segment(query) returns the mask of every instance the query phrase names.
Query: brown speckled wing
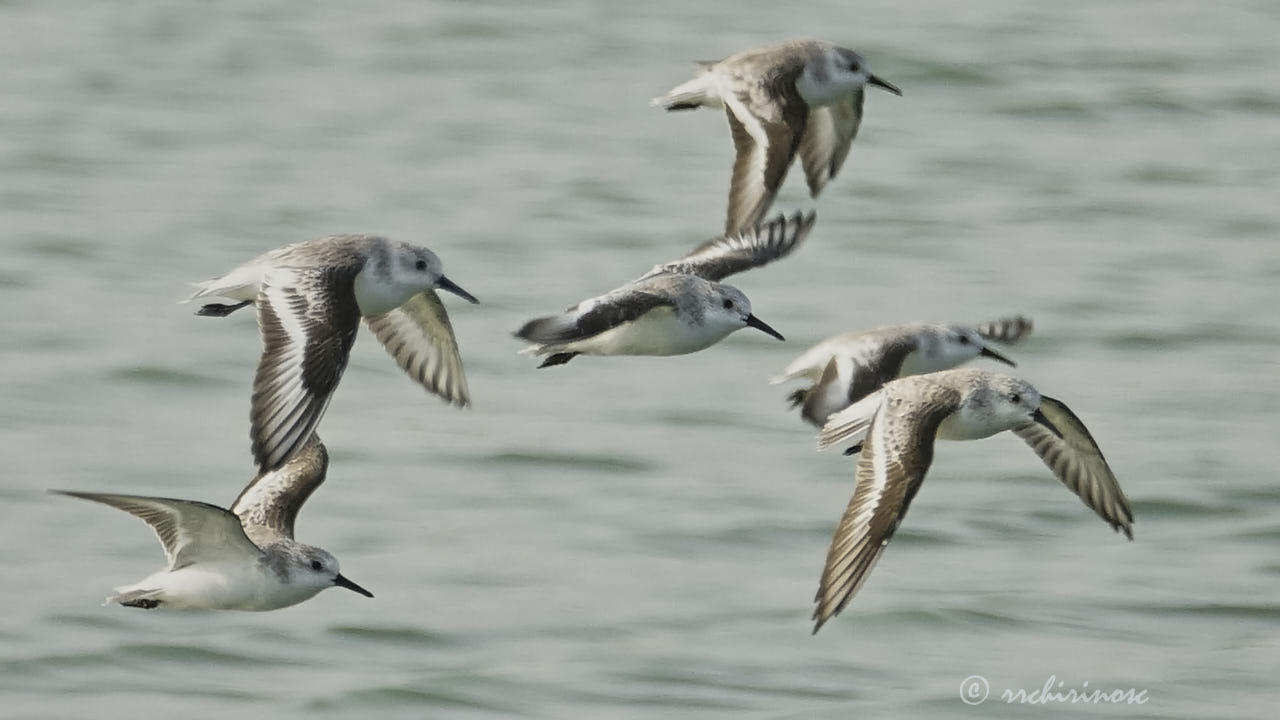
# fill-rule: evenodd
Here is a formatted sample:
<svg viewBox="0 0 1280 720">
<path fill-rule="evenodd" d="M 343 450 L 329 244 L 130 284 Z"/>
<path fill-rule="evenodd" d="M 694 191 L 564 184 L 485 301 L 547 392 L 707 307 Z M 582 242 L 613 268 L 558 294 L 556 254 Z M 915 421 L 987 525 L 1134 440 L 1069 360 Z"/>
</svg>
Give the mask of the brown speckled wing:
<svg viewBox="0 0 1280 720">
<path fill-rule="evenodd" d="M 238 516 L 246 534 L 259 546 L 265 547 L 282 539 L 293 539 L 296 517 L 302 506 L 314 491 L 324 482 L 328 465 L 328 452 L 316 434 L 312 434 L 307 442 L 291 459 L 278 469 L 259 473 L 242 491 L 231 506 L 230 511 Z"/>
<path fill-rule="evenodd" d="M 956 391 L 938 387 L 932 397 L 923 402 L 909 402 L 890 394 L 883 399 L 880 409 L 873 418 L 857 462 L 855 491 L 833 536 L 815 599 L 814 632 L 845 607 L 865 581 L 901 521 L 920 486 L 932 461 L 933 445 L 938 427 L 946 416 L 955 410 L 960 396 Z"/>
<path fill-rule="evenodd" d="M 768 211 L 796 153 L 808 119 L 808 108 L 795 89 L 795 81 L 804 66 L 799 64 L 760 81 L 746 92 L 724 98 L 736 154 L 731 180 L 725 235 L 732 236 L 757 225 Z"/>
</svg>

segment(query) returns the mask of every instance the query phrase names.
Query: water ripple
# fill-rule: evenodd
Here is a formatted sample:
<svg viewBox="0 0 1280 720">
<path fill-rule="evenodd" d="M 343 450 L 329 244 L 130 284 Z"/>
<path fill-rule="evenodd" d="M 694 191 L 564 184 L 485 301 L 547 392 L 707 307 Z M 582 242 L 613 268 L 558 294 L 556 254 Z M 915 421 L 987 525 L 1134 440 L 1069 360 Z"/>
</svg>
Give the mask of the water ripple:
<svg viewBox="0 0 1280 720">
<path fill-rule="evenodd" d="M 402 685 L 358 689 L 347 692 L 335 698 L 314 701 L 309 704 L 310 708 L 323 710 L 348 709 L 366 712 L 371 708 L 384 707 L 388 705 L 444 709 L 468 709 L 499 712 L 508 715 L 522 715 L 518 706 L 494 701 L 491 697 L 501 692 L 486 692 L 484 697 L 459 692 L 455 690 L 431 689 Z"/>
<path fill-rule="evenodd" d="M 433 632 L 406 626 L 335 626 L 328 629 L 330 634 L 340 638 L 377 644 L 404 645 L 418 647 L 438 647 L 444 648 L 460 646 L 461 642 L 457 637 L 442 633 Z"/>
<path fill-rule="evenodd" d="M 562 468 L 616 472 L 641 473 L 653 471 L 655 467 L 652 463 L 638 458 L 628 457 L 544 451 L 504 451 L 484 457 L 485 462 L 501 465 Z"/>
</svg>

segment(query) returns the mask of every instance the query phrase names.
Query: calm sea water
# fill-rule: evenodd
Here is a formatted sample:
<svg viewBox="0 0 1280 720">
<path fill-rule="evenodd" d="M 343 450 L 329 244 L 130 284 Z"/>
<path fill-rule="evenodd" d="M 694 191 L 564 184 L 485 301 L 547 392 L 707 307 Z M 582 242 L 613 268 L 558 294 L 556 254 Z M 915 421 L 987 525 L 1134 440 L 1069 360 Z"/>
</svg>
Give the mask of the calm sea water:
<svg viewBox="0 0 1280 720">
<path fill-rule="evenodd" d="M 460 3 L 64 3 L 0 2 L 0 301 L 5 309 L 0 344 L 0 578 L 0 714 L 7 718 L 266 717 L 796 718 L 897 717 L 1273 717 L 1280 660 L 1280 505 L 1276 445 L 1280 347 L 1277 185 L 1280 9 L 1274 2 L 1026 2 Z M 448 297 L 476 407 L 454 412 L 409 383 L 366 332 L 323 426 L 332 472 L 301 518 L 300 539 L 327 547 L 376 600 L 336 590 L 276 614 L 169 614 L 98 607 L 102 595 L 159 567 L 162 554 L 145 526 L 120 512 L 45 495 L 46 488 L 136 492 L 228 503 L 250 475 L 246 407 L 258 343 L 252 317 L 192 318 L 185 287 L 273 246 L 343 230 L 380 232 L 435 248 L 452 278 L 485 301 L 474 307 Z M 1136 540 L 1128 544 L 1067 493 L 1014 436 L 944 446 L 901 531 L 855 602 L 815 638 L 807 621 L 828 538 L 852 490 L 852 463 L 814 450 L 812 436 L 765 381 L 810 343 L 834 332 L 912 320 L 978 321 L 1017 311 L 1035 317 L 1036 335 L 1011 351 L 1023 374 L 1088 421 L 1134 505 Z M 778 208 L 819 208 L 814 236 L 792 259 L 735 280 L 788 343 L 747 331 L 692 357 L 593 360 L 537 372 L 509 333 L 525 319 L 615 286 L 715 233 L 722 221 L 731 150 L 724 118 L 712 112 L 666 116 L 645 103 L 690 75 L 689 62 L 803 34 L 857 47 L 906 97 L 870 92 L 864 127 L 843 173 L 814 204 L 794 172 Z M 1000 693 L 1061 682 L 1064 689 L 1145 690 L 1145 705 L 1005 705 Z M 961 682 L 984 676 L 992 697 L 978 709 L 961 701 Z"/>
</svg>

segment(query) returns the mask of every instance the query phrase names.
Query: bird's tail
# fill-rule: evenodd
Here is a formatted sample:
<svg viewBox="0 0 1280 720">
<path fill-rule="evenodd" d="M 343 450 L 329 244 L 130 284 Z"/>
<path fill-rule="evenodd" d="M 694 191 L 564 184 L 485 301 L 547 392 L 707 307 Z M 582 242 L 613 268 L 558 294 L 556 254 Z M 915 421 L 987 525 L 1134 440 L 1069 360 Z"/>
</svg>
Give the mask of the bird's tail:
<svg viewBox="0 0 1280 720">
<path fill-rule="evenodd" d="M 187 302 L 204 297 L 221 297 L 241 301 L 255 299 L 266 269 L 261 263 L 250 263 L 241 266 L 223 275 L 200 282 L 190 283 L 195 289 L 192 295 L 183 302 Z"/>
<path fill-rule="evenodd" d="M 573 341 L 583 338 L 581 330 L 577 327 L 575 315 L 570 312 L 559 315 L 536 318 L 527 322 L 514 333 L 515 337 L 539 345 L 554 345 Z"/>
<path fill-rule="evenodd" d="M 222 283 L 222 277 L 190 284 L 197 289 L 192 295 L 178 302 L 184 304 L 203 297 L 230 296 L 236 291 L 243 290 L 243 287 L 227 288 Z M 203 304 L 196 314 L 202 316 L 223 317 L 235 311 L 252 303 L 252 299 L 244 299 L 239 302 L 230 304 L 218 303 L 209 303 Z"/>
<path fill-rule="evenodd" d="M 660 106 L 669 111 L 697 109 L 704 106 L 716 108 L 721 107 L 722 103 L 713 82 L 713 77 L 707 70 L 710 64 L 700 63 L 701 70 L 697 76 L 677 86 L 662 96 L 652 99 L 651 105 Z"/>
<path fill-rule="evenodd" d="M 843 410 L 828 417 L 818 437 L 818 448 L 824 449 L 832 445 L 846 441 L 859 444 L 863 442 L 884 397 L 884 390 L 873 393 Z"/>
<path fill-rule="evenodd" d="M 116 588 L 117 594 L 108 597 L 104 600 L 103 605 L 118 604 L 128 607 L 138 607 L 146 609 L 152 609 L 159 605 L 159 596 L 161 592 L 159 589 L 134 589 Z"/>
</svg>

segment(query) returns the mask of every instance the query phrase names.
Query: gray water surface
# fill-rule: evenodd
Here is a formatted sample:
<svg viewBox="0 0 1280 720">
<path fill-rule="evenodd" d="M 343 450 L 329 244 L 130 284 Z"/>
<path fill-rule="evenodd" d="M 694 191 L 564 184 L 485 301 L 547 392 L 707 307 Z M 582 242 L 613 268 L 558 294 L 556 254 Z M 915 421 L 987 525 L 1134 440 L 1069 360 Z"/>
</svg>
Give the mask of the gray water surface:
<svg viewBox="0 0 1280 720">
<path fill-rule="evenodd" d="M 1280 93 L 1280 9 L 1274 2 L 1049 2 L 435 3 L 60 3 L 0 2 L 0 460 L 0 579 L 0 715 L 7 717 L 480 718 L 1273 717 L 1280 660 L 1280 487 L 1277 482 Z M 333 456 L 329 480 L 305 507 L 298 537 L 330 549 L 376 600 L 337 590 L 272 614 L 163 614 L 98 607 L 101 596 L 160 567 L 162 552 L 143 524 L 119 512 L 44 494 L 50 488 L 134 492 L 229 503 L 252 473 L 247 440 L 248 391 L 259 348 L 252 316 L 192 318 L 186 287 L 275 246 L 347 230 L 383 233 L 434 248 L 452 278 L 484 301 L 477 307 L 447 297 L 476 405 L 459 413 L 414 387 L 364 330 L 321 430 Z M 814 451 L 813 436 L 765 381 L 811 343 L 836 332 L 914 320 L 980 321 L 1018 311 L 1035 317 L 1035 335 L 1010 351 L 1022 374 L 1086 420 L 1134 504 L 1136 541 L 1126 543 L 1065 490 L 1015 436 L 944 445 L 901 530 L 853 604 L 815 637 L 807 620 L 828 540 L 852 489 L 852 462 Z M 788 343 L 747 330 L 704 352 L 679 358 L 590 359 L 539 371 L 509 334 L 525 320 L 606 290 L 688 250 L 721 228 L 732 151 L 724 117 L 712 112 L 666 115 L 646 102 L 689 76 L 690 62 L 804 34 L 856 47 L 905 97 L 873 91 L 849 163 L 816 203 L 794 171 L 776 207 L 819 211 L 811 241 L 788 260 L 733 280 Z M 1144 705 L 1005 705 L 1002 690 L 1041 688 L 1052 676 L 1066 688 L 1145 689 Z M 992 695 L 979 709 L 961 701 L 962 680 L 985 677 Z"/>
</svg>

